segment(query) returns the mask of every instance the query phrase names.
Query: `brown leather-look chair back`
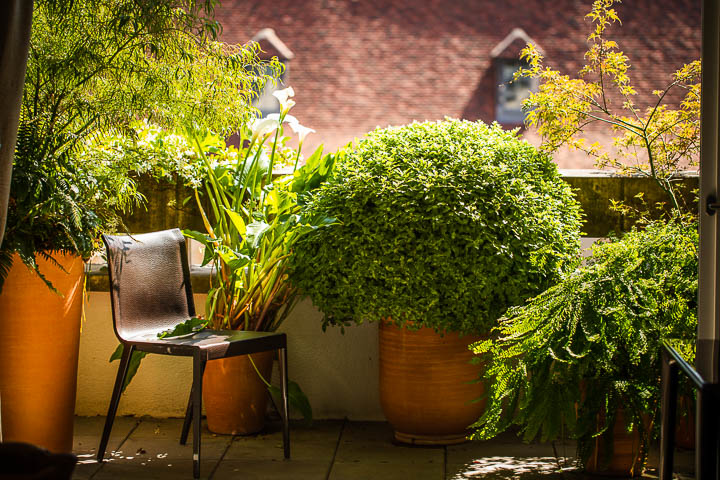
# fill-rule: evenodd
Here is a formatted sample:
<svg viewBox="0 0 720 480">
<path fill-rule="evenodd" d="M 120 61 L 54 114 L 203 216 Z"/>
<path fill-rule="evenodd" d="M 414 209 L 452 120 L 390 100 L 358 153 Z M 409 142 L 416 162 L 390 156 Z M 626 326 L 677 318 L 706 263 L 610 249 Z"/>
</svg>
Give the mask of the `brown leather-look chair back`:
<svg viewBox="0 0 720 480">
<path fill-rule="evenodd" d="M 121 341 L 126 341 L 133 337 L 160 332 L 171 328 L 195 315 L 195 310 L 190 282 L 190 276 L 185 239 L 179 228 L 149 234 L 125 235 L 118 236 L 102 235 L 107 248 L 111 298 L 115 332 Z"/>
</svg>

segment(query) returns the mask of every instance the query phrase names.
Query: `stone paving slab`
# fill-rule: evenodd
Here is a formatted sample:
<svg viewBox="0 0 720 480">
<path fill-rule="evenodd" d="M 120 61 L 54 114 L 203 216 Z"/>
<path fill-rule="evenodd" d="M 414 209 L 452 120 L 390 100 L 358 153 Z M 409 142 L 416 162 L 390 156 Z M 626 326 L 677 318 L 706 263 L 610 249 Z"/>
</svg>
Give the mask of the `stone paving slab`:
<svg viewBox="0 0 720 480">
<path fill-rule="evenodd" d="M 291 460 L 285 462 L 283 454 L 282 434 L 279 423 L 269 424 L 261 434 L 254 436 L 236 436 L 212 478 L 218 480 L 234 478 L 271 480 L 276 479 L 290 479 L 325 480 L 330 469 L 344 422 L 340 421 L 321 421 L 308 425 L 303 422 L 291 422 Z"/>
<path fill-rule="evenodd" d="M 382 422 L 317 421 L 311 426 L 298 421 L 291 424 L 291 461 L 283 460 L 282 436 L 279 421 L 271 421 L 261 434 L 249 436 L 231 436 L 215 435 L 203 428 L 201 473 L 203 479 L 224 480 L 228 479 L 263 480 L 285 479 L 300 480 L 458 480 L 470 479 L 499 480 L 604 480 L 572 469 L 575 447 L 572 442 L 553 444 L 524 444 L 512 433 L 503 434 L 492 440 L 445 447 L 406 446 L 394 443 L 390 426 Z M 96 451 L 104 424 L 104 417 L 76 418 L 74 451 L 80 459 L 73 478 L 79 480 L 102 479 L 192 479 L 192 431 L 188 446 L 180 446 L 178 442 L 183 419 L 165 419 L 117 417 L 113 430 L 104 464 L 95 463 Z M 676 455 L 676 471 L 683 473 L 680 478 L 692 478 L 694 451 L 678 451 Z M 645 480 L 657 479 L 657 447 L 651 450 Z"/>
<path fill-rule="evenodd" d="M 303 460 L 291 460 L 287 461 L 275 459 L 268 460 L 252 459 L 247 459 L 243 461 L 233 460 L 227 461 L 223 460 L 213 477 L 213 480 L 239 479 L 246 480 L 326 480 L 331 459 L 307 461 Z"/>
<path fill-rule="evenodd" d="M 551 443 L 523 443 L 514 432 L 506 432 L 493 439 L 485 441 L 476 441 L 447 447 L 446 478 L 450 480 L 473 478 L 481 478 L 490 480 L 535 478 L 549 480 L 553 480 L 563 478 L 559 470 L 564 467 L 572 466 L 575 449 L 575 444 L 556 444 L 555 449 Z"/>
<path fill-rule="evenodd" d="M 383 422 L 350 422 L 345 425 L 330 475 L 328 480 L 379 480 L 392 479 L 439 480 L 444 478 L 444 470 L 445 452 L 444 447 L 430 447 L 394 445 L 391 426 Z"/>
<path fill-rule="evenodd" d="M 96 462 L 97 451 L 104 427 L 105 417 L 76 417 L 74 425 L 74 440 L 73 451 L 78 457 L 78 461 L 73 478 L 83 480 L 91 478 L 102 466 Z M 141 420 L 133 417 L 116 417 L 107 447 L 106 458 L 112 450 L 116 450 L 125 440 L 130 433 L 140 424 Z"/>
<path fill-rule="evenodd" d="M 151 479 L 192 478 L 192 429 L 186 445 L 180 445 L 179 441 L 182 424 L 182 419 L 159 419 L 143 418 L 141 422 L 131 433 L 127 440 L 108 456 L 104 465 L 92 478 L 97 480 L 112 479 L 146 478 Z M 208 478 L 227 449 L 232 440 L 230 436 L 217 436 L 210 433 L 204 426 L 201 448 L 201 478 Z"/>
<path fill-rule="evenodd" d="M 291 456 L 292 460 L 300 460 L 307 461 L 322 458 L 331 459 L 334 455 L 344 422 L 340 420 L 314 422 L 310 426 L 303 422 L 291 422 L 290 434 Z M 236 436 L 224 458 L 224 461 L 236 460 L 241 461 L 249 458 L 275 460 L 283 460 L 283 447 L 281 425 L 273 422 L 268 424 L 260 434 L 248 436 Z"/>
</svg>

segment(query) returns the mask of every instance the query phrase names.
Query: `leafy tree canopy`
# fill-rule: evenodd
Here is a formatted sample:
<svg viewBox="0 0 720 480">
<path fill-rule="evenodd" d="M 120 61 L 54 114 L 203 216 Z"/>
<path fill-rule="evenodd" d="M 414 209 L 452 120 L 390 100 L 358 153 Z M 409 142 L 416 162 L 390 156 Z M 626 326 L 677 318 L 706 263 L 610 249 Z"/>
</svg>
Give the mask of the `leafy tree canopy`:
<svg viewBox="0 0 720 480">
<path fill-rule="evenodd" d="M 265 63 L 259 59 L 257 45 L 234 46 L 215 42 L 220 27 L 212 17 L 215 1 L 175 0 L 78 0 L 73 1 L 40 1 L 36 3 L 12 183 L 6 238 L 2 252 L 3 264 L 7 269 L 11 253 L 17 252 L 28 265 L 34 267 L 34 255 L 58 249 L 70 250 L 85 256 L 91 252 L 99 229 L 111 228 L 117 220 L 116 210 L 129 208 L 141 201 L 127 163 L 108 161 L 88 161 L 87 144 L 109 133 L 133 136 L 130 125 L 140 119 L 148 119 L 165 127 L 177 129 L 189 126 L 228 135 L 253 116 L 250 96 L 282 68 L 277 61 Z"/>
<path fill-rule="evenodd" d="M 535 77 L 541 81 L 539 90 L 525 101 L 529 125 L 535 126 L 543 138 L 542 149 L 552 152 L 565 145 L 583 151 L 596 158 L 598 167 L 610 167 L 624 174 L 633 174 L 651 177 L 665 191 L 672 206 L 678 211 L 683 205 L 673 186 L 681 170 L 693 165 L 699 152 L 700 76 L 700 61 L 691 62 L 678 70 L 663 88 L 653 91 L 655 101 L 645 108 L 637 104 L 637 92 L 631 83 L 629 59 L 607 35 L 608 27 L 620 21 L 613 6 L 620 0 L 596 0 L 586 17 L 592 21 L 593 28 L 587 39 L 588 49 L 584 55 L 586 64 L 575 78 L 543 65 L 543 57 L 533 45 L 528 45 L 520 55 L 530 66 L 517 72 L 516 77 Z M 593 124 L 604 124 L 615 134 L 611 148 L 589 138 L 587 127 Z M 677 90 L 683 91 L 683 99 L 676 109 L 667 103 L 668 93 Z"/>
</svg>

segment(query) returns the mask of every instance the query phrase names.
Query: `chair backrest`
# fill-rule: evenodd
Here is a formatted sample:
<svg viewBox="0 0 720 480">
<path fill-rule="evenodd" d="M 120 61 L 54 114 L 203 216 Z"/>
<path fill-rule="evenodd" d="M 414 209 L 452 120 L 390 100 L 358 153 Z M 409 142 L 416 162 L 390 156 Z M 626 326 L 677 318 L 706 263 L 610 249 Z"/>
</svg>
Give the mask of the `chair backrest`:
<svg viewBox="0 0 720 480">
<path fill-rule="evenodd" d="M 195 315 L 185 238 L 178 228 L 164 231 L 129 236 L 125 235 L 115 236 L 103 235 L 103 240 L 106 245 L 112 309 L 115 332 L 121 341 L 136 335 L 162 331 L 169 329 Z"/>
</svg>

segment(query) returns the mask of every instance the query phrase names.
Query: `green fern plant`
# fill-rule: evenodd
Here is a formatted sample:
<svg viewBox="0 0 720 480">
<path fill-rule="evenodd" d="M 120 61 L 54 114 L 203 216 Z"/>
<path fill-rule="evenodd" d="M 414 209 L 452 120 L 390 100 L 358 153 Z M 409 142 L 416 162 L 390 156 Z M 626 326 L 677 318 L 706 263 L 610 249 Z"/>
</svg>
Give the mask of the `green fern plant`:
<svg viewBox="0 0 720 480">
<path fill-rule="evenodd" d="M 565 276 L 560 282 L 521 306 L 511 308 L 500 321 L 494 338 L 473 345 L 475 353 L 488 362 L 484 375 L 488 390 L 486 411 L 474 426 L 473 439 L 489 439 L 514 424 L 519 425 L 524 439 L 555 440 L 565 433 L 578 440 L 578 456 L 585 461 L 591 450 L 592 439 L 601 434 L 608 441 L 612 432 L 598 425 L 598 417 L 605 415 L 607 425 L 613 425 L 618 409 L 624 409 L 628 429 L 637 428 L 648 441 L 655 433 L 646 429 L 647 417 L 655 421 L 659 407 L 661 341 L 673 338 L 692 362 L 696 329 L 697 262 L 698 226 L 693 219 L 675 217 L 673 221 L 651 223 L 643 230 L 634 230 L 617 239 L 596 245 L 588 264 Z"/>
</svg>

